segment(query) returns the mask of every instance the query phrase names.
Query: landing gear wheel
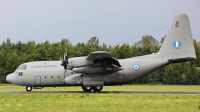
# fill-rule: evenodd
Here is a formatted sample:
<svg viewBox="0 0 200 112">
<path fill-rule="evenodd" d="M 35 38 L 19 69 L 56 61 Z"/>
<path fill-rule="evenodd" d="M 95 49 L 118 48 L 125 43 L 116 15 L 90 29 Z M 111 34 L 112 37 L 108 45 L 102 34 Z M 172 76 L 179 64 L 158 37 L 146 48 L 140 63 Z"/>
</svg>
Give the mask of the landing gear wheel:
<svg viewBox="0 0 200 112">
<path fill-rule="evenodd" d="M 30 86 L 26 86 L 26 90 L 27 92 L 31 92 L 32 91 L 32 87 Z"/>
<path fill-rule="evenodd" d="M 91 92 L 92 88 L 93 87 L 87 86 L 82 86 L 83 91 L 86 92 Z"/>
<path fill-rule="evenodd" d="M 101 92 L 101 91 L 103 88 L 103 86 L 95 86 L 91 88 L 95 91 L 93 92 Z"/>
</svg>

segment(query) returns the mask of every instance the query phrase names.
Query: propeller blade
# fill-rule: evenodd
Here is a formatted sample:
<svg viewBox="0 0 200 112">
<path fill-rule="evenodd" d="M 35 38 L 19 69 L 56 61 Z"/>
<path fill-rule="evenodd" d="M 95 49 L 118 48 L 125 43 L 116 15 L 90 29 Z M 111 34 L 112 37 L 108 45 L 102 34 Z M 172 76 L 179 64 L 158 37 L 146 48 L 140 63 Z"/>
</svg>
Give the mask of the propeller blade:
<svg viewBox="0 0 200 112">
<path fill-rule="evenodd" d="M 67 49 L 66 51 L 62 57 L 63 57 L 63 61 L 62 61 L 61 65 L 65 67 L 63 68 L 67 69 L 68 65 L 68 61 L 67 51 Z"/>
<path fill-rule="evenodd" d="M 65 57 L 66 57 L 64 52 L 64 59 L 65 61 Z"/>
<path fill-rule="evenodd" d="M 66 64 L 68 64 L 68 56 L 67 51 L 66 49 L 65 56 Z"/>
<path fill-rule="evenodd" d="M 67 50 L 66 49 L 65 55 L 68 56 L 67 54 Z"/>
</svg>

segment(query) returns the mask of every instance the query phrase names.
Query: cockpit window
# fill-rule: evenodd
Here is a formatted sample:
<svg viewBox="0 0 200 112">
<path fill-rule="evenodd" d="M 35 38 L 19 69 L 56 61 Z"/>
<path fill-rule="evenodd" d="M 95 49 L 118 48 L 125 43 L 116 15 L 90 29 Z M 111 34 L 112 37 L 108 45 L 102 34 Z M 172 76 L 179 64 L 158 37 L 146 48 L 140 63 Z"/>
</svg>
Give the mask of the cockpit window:
<svg viewBox="0 0 200 112">
<path fill-rule="evenodd" d="M 27 65 L 26 67 L 26 65 L 21 65 L 21 66 L 17 68 L 20 70 L 26 70 Z"/>
<path fill-rule="evenodd" d="M 23 72 L 18 72 L 18 76 L 23 76 Z"/>
</svg>

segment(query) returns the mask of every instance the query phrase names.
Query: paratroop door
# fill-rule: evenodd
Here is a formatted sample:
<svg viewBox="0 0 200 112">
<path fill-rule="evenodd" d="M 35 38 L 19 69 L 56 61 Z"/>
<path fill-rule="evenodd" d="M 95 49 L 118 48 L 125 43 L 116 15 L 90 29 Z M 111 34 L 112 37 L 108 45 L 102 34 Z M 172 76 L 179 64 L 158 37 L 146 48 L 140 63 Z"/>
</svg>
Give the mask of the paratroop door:
<svg viewBox="0 0 200 112">
<path fill-rule="evenodd" d="M 35 79 L 35 81 L 36 85 L 40 85 L 41 83 L 41 77 L 40 76 L 36 76 Z"/>
<path fill-rule="evenodd" d="M 124 70 L 120 70 L 118 73 L 118 83 L 123 83 L 124 75 Z"/>
</svg>

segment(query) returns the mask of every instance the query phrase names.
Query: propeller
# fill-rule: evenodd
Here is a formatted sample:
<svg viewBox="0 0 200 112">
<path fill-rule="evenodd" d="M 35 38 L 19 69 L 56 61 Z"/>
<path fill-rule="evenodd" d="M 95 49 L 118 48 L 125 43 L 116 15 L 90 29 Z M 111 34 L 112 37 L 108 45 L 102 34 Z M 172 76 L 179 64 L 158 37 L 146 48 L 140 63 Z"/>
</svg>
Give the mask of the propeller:
<svg viewBox="0 0 200 112">
<path fill-rule="evenodd" d="M 65 54 L 64 52 L 64 59 L 61 64 L 63 67 L 64 65 L 64 69 L 67 69 L 68 63 L 68 61 L 67 50 Z M 60 58 L 61 60 L 61 57 Z"/>
</svg>

